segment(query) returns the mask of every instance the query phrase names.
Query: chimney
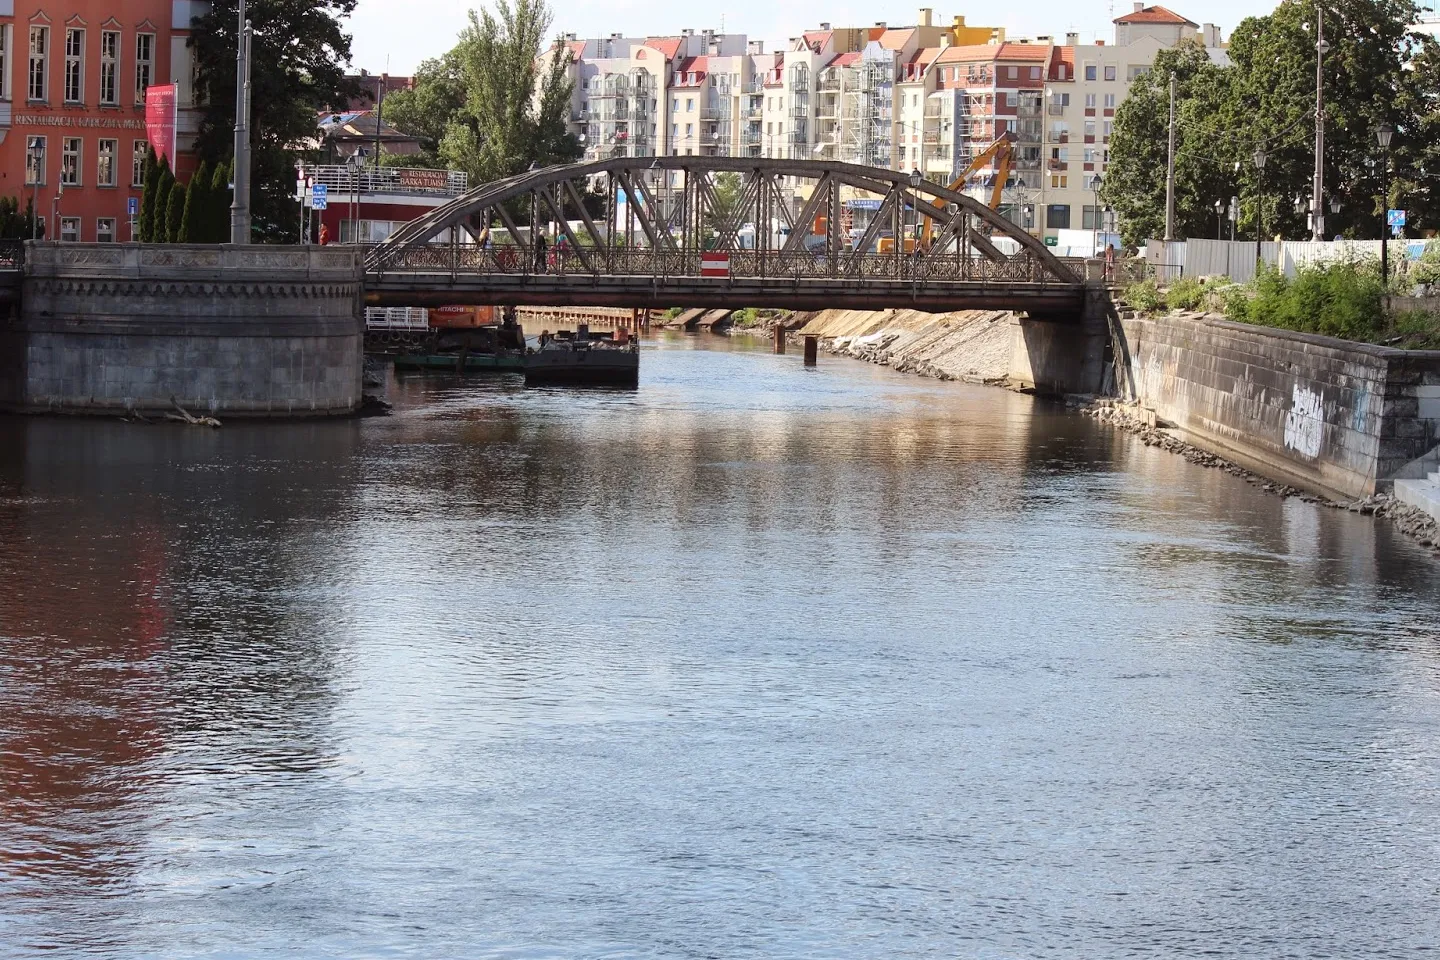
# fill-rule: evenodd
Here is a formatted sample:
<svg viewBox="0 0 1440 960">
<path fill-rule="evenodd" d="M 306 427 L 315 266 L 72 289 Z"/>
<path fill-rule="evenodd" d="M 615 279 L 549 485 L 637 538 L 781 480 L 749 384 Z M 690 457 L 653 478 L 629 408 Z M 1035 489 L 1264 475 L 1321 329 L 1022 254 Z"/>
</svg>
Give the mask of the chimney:
<svg viewBox="0 0 1440 960">
<path fill-rule="evenodd" d="M 874 25 L 877 28 L 884 29 L 888 28 L 886 21 L 876 21 Z"/>
<path fill-rule="evenodd" d="M 686 37 L 690 37 L 694 35 L 694 32 L 693 28 L 686 28 L 682 30 L 682 36 Z"/>
<path fill-rule="evenodd" d="M 922 27 L 928 27 L 932 26 L 933 9 L 927 7 L 919 9 L 919 20 L 918 25 Z"/>
<path fill-rule="evenodd" d="M 819 31 L 824 32 L 831 30 L 831 22 L 821 22 L 819 25 Z"/>
<path fill-rule="evenodd" d="M 1134 4 L 1134 13 L 1139 13 L 1141 12 L 1146 8 L 1142 0 L 1137 0 Z"/>
<path fill-rule="evenodd" d="M 1065 42 L 1067 46 L 1079 46 L 1079 34 L 1075 32 L 1067 32 Z"/>
<path fill-rule="evenodd" d="M 764 51 L 764 40 L 750 40 L 748 43 L 748 53 L 755 55 L 763 55 Z"/>
</svg>

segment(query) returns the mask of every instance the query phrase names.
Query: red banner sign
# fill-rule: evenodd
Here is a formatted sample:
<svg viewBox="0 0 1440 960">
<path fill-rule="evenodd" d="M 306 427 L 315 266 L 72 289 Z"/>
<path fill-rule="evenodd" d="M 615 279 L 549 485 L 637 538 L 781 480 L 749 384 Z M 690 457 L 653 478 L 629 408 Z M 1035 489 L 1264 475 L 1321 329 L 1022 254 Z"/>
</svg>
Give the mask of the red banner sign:
<svg viewBox="0 0 1440 960">
<path fill-rule="evenodd" d="M 145 98 L 145 124 L 148 140 L 157 153 L 157 158 L 169 157 L 171 168 L 175 166 L 177 102 L 175 84 L 151 85 L 147 88 Z"/>
<path fill-rule="evenodd" d="M 730 277 L 730 257 L 728 253 L 705 252 L 700 255 L 700 276 L 705 277 Z"/>
</svg>

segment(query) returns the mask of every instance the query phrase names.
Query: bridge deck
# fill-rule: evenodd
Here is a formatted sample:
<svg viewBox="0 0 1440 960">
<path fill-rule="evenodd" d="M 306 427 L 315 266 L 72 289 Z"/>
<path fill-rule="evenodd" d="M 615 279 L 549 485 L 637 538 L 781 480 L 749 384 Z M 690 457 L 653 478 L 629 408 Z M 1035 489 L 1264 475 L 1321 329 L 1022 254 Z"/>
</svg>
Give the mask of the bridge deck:
<svg viewBox="0 0 1440 960">
<path fill-rule="evenodd" d="M 568 275 L 478 275 L 407 271 L 367 275 L 366 304 L 372 306 L 441 306 L 451 304 L 648 307 L 665 308 L 675 306 L 734 309 L 750 306 L 811 310 L 838 307 L 857 309 L 916 309 L 940 312 L 964 309 L 1017 310 L 1053 313 L 1079 313 L 1084 303 L 1084 283 L 1003 281 L 849 280 L 829 278 L 731 278 Z"/>
</svg>

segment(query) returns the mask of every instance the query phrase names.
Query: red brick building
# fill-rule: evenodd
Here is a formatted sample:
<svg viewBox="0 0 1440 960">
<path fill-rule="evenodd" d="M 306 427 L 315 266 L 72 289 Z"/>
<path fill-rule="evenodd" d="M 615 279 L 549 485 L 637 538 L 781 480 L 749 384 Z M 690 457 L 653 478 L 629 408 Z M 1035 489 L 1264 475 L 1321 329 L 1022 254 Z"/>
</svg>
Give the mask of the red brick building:
<svg viewBox="0 0 1440 960">
<path fill-rule="evenodd" d="M 191 20 L 209 9 L 204 0 L 0 0 L 0 195 L 18 196 L 23 204 L 38 192 L 38 212 L 45 218 L 48 238 L 84 241 L 131 241 L 128 200 L 140 197 L 140 166 L 148 144 L 144 121 L 144 92 L 151 84 L 177 83 L 177 168 L 183 180 L 195 162 L 189 152 L 199 121 L 193 106 L 192 59 L 186 46 Z M 42 152 L 37 163 L 27 148 L 37 138 Z"/>
</svg>

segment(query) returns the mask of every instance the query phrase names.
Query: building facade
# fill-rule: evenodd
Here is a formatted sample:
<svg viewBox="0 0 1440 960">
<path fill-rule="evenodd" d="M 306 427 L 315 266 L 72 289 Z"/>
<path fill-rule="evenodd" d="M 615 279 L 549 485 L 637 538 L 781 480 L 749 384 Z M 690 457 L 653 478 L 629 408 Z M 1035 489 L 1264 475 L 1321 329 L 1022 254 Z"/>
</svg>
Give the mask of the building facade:
<svg viewBox="0 0 1440 960">
<path fill-rule="evenodd" d="M 193 61 L 186 44 L 192 19 L 209 10 L 202 0 L 65 0 L 0 0 L 0 194 L 16 196 L 22 204 L 34 198 L 51 239 L 106 242 L 132 240 L 130 201 L 139 201 L 142 161 L 148 147 L 144 118 L 145 90 L 153 84 L 174 82 L 177 87 L 177 167 L 182 179 L 194 165 L 190 149 L 200 121 L 194 104 Z"/>
</svg>

